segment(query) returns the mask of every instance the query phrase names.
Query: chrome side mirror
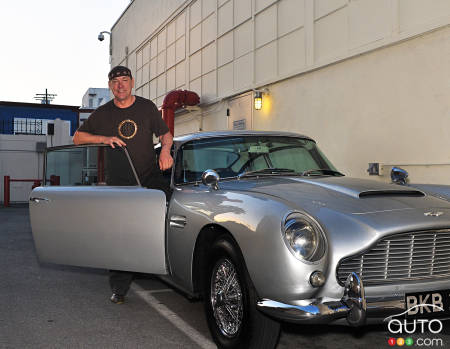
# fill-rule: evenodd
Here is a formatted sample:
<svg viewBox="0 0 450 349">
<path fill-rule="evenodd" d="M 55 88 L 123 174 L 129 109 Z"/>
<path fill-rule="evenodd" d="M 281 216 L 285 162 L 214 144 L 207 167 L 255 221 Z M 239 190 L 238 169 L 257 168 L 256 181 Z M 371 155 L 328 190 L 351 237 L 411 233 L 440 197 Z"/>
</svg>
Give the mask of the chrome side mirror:
<svg viewBox="0 0 450 349">
<path fill-rule="evenodd" d="M 215 190 L 217 190 L 219 189 L 218 184 L 220 177 L 216 171 L 214 170 L 209 169 L 205 171 L 204 171 L 202 175 L 202 183 L 207 186 L 211 187 Z"/>
<path fill-rule="evenodd" d="M 391 170 L 391 179 L 393 183 L 401 185 L 406 185 L 407 181 L 408 173 L 407 171 L 401 168 L 397 167 L 393 167 Z"/>
</svg>

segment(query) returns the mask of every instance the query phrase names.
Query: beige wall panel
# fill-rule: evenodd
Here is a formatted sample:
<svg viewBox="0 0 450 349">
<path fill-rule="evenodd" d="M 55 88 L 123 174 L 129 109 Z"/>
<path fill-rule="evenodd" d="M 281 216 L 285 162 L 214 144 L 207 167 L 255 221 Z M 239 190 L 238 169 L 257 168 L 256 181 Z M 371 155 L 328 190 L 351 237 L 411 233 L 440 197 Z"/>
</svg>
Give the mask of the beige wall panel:
<svg viewBox="0 0 450 349">
<path fill-rule="evenodd" d="M 173 68 L 167 71 L 167 90 L 168 92 L 174 90 L 176 87 L 176 69 L 174 66 Z"/>
<path fill-rule="evenodd" d="M 179 7 L 185 3 L 185 0 L 154 0 L 150 1 L 144 0 L 134 0 L 120 18 L 114 25 L 112 29 L 113 58 L 111 62 L 113 66 L 120 63 L 125 59 L 125 54 L 124 47 L 128 46 L 131 52 L 145 41 L 161 24 L 161 19 L 167 18 L 176 11 Z"/>
<path fill-rule="evenodd" d="M 160 108 L 162 105 L 165 97 L 163 96 L 157 98 L 155 103 L 158 108 Z"/>
<path fill-rule="evenodd" d="M 176 49 L 175 47 L 176 55 L 176 63 L 178 63 L 183 60 L 185 59 L 186 52 L 185 45 L 185 38 L 184 36 L 182 37 L 176 41 Z"/>
<path fill-rule="evenodd" d="M 149 64 L 145 64 L 143 67 L 142 72 L 142 83 L 144 84 L 149 82 Z"/>
<path fill-rule="evenodd" d="M 331 12 L 335 11 L 348 4 L 349 0 L 314 0 L 314 19 L 317 19 L 331 13 Z"/>
<path fill-rule="evenodd" d="M 157 73 L 158 75 L 164 72 L 166 68 L 166 64 L 165 59 L 166 53 L 167 52 L 163 51 L 162 52 L 158 54 L 157 61 Z"/>
<path fill-rule="evenodd" d="M 202 46 L 204 46 L 215 40 L 217 36 L 217 26 L 216 15 L 214 14 L 205 19 L 202 23 Z"/>
<path fill-rule="evenodd" d="M 190 28 L 192 28 L 200 23 L 202 18 L 201 15 L 201 0 L 196 0 L 190 7 Z"/>
<path fill-rule="evenodd" d="M 255 0 L 256 8 L 256 12 L 260 11 L 261 10 L 278 1 L 279 0 Z"/>
<path fill-rule="evenodd" d="M 149 93 L 150 95 L 150 99 L 154 100 L 157 96 L 157 79 L 154 79 L 150 81 L 150 89 Z"/>
<path fill-rule="evenodd" d="M 234 1 L 232 0 L 218 0 L 218 6 L 220 7 L 224 4 L 231 1 L 232 2 Z"/>
<path fill-rule="evenodd" d="M 253 49 L 252 45 L 253 27 L 253 21 L 248 21 L 238 27 L 234 31 L 234 55 L 236 59 L 248 53 Z"/>
<path fill-rule="evenodd" d="M 202 102 L 207 102 L 217 97 L 217 87 L 216 71 L 212 71 L 212 72 L 202 76 Z"/>
<path fill-rule="evenodd" d="M 195 116 L 190 113 L 186 115 L 184 115 L 176 116 L 175 119 L 174 132 L 176 136 L 191 133 L 198 132 L 199 130 L 199 116 Z"/>
<path fill-rule="evenodd" d="M 368 178 L 366 171 L 369 162 L 378 162 L 386 164 L 417 164 L 450 163 L 450 115 L 450 85 L 447 78 L 450 74 L 448 59 L 450 55 L 450 27 L 420 37 L 308 73 L 270 86 L 269 104 L 263 101 L 263 110 L 254 112 L 254 129 L 289 130 L 306 134 L 314 138 L 332 162 L 347 175 Z M 440 166 L 429 166 L 428 171 L 410 173 L 411 182 L 429 182 L 430 176 Z M 450 184 L 450 176 L 445 177 L 442 171 L 438 181 Z M 389 181 L 388 177 L 376 178 Z"/>
<path fill-rule="evenodd" d="M 207 17 L 214 12 L 215 12 L 217 4 L 217 0 L 203 0 L 202 3 L 202 17 L 205 18 Z"/>
<path fill-rule="evenodd" d="M 186 31 L 186 13 L 184 10 L 176 19 L 176 39 L 180 38 L 181 36 L 185 35 Z"/>
<path fill-rule="evenodd" d="M 142 69 L 140 69 L 136 72 L 135 79 L 135 87 L 138 88 L 143 84 L 142 81 Z"/>
<path fill-rule="evenodd" d="M 304 26 L 305 18 L 305 0 L 281 0 L 278 4 L 278 36 L 281 36 L 298 28 Z"/>
<path fill-rule="evenodd" d="M 236 26 L 248 19 L 252 16 L 252 0 L 234 0 L 234 25 Z"/>
<path fill-rule="evenodd" d="M 219 68 L 218 69 L 218 94 L 219 96 L 223 96 L 229 93 L 233 90 L 233 63 L 229 63 L 229 64 L 223 66 Z"/>
<path fill-rule="evenodd" d="M 143 53 L 142 50 L 139 50 L 136 54 L 136 68 L 139 69 L 141 68 L 143 64 L 142 61 L 142 57 Z"/>
<path fill-rule="evenodd" d="M 255 32 L 256 47 L 260 47 L 265 44 L 271 41 L 276 39 L 277 35 L 277 9 L 276 5 L 274 5 L 255 16 Z"/>
<path fill-rule="evenodd" d="M 157 75 L 157 58 L 155 58 L 150 61 L 150 79 L 152 79 L 156 77 Z"/>
<path fill-rule="evenodd" d="M 201 76 L 202 71 L 201 70 L 202 66 L 201 55 L 201 50 L 190 57 L 189 61 L 190 67 L 190 80 L 193 80 Z"/>
<path fill-rule="evenodd" d="M 137 71 L 136 67 L 136 63 L 135 59 L 132 59 L 133 55 L 132 57 L 131 55 L 128 63 L 128 67 L 131 71 L 133 76 L 136 76 L 136 71 Z"/>
<path fill-rule="evenodd" d="M 264 82 L 277 76 L 277 45 L 276 40 L 256 50 L 255 55 L 255 70 L 256 78 L 255 76 L 256 83 Z"/>
<path fill-rule="evenodd" d="M 149 63 L 150 59 L 150 43 L 148 43 L 143 47 L 142 51 L 143 57 L 143 64 L 145 64 Z"/>
<path fill-rule="evenodd" d="M 176 64 L 175 43 L 167 47 L 167 70 Z"/>
<path fill-rule="evenodd" d="M 166 48 L 166 30 L 165 28 L 158 34 L 157 38 L 158 46 L 158 54 L 165 50 Z"/>
<path fill-rule="evenodd" d="M 191 54 L 197 51 L 201 48 L 201 25 L 198 25 L 198 26 L 192 29 L 190 33 L 190 49 L 189 51 Z"/>
<path fill-rule="evenodd" d="M 177 64 L 176 69 L 176 86 L 177 88 L 181 86 L 186 84 L 186 65 L 185 61 L 180 62 L 182 63 Z"/>
<path fill-rule="evenodd" d="M 304 28 L 301 28 L 279 39 L 278 44 L 278 67 L 280 75 L 284 76 L 295 71 L 297 71 L 305 67 L 306 63 L 305 34 Z"/>
<path fill-rule="evenodd" d="M 352 1 L 348 6 L 349 20 L 349 44 L 350 48 L 354 48 L 362 46 L 390 35 L 391 27 L 391 0 L 379 0 L 375 1 L 369 0 L 360 0 L 356 1 Z"/>
<path fill-rule="evenodd" d="M 251 93 L 246 93 L 246 94 L 230 99 L 228 103 L 230 111 L 230 115 L 228 118 L 228 129 L 233 130 L 234 122 L 240 120 L 245 120 L 245 129 L 252 129 L 252 95 Z"/>
<path fill-rule="evenodd" d="M 142 92 L 143 88 L 137 88 L 139 89 L 135 89 L 135 95 L 138 96 L 142 97 Z"/>
<path fill-rule="evenodd" d="M 155 38 L 151 40 L 150 45 L 150 57 L 151 59 L 156 57 L 158 53 L 158 49 L 157 38 L 156 36 Z"/>
<path fill-rule="evenodd" d="M 216 69 L 216 44 L 213 42 L 208 46 L 202 49 L 202 74 L 204 74 Z"/>
<path fill-rule="evenodd" d="M 203 126 L 203 130 L 207 131 L 216 130 L 226 130 L 228 123 L 226 114 L 226 110 L 228 106 L 228 103 L 216 104 L 214 106 L 215 113 L 207 113 L 209 112 L 204 113 L 203 122 L 202 121 Z"/>
<path fill-rule="evenodd" d="M 252 85 L 253 75 L 253 56 L 251 53 L 234 60 L 234 89 L 242 89 L 247 88 Z"/>
<path fill-rule="evenodd" d="M 157 97 L 164 96 L 166 93 L 166 74 L 161 74 L 157 79 Z"/>
<path fill-rule="evenodd" d="M 232 61 L 234 56 L 233 52 L 233 32 L 230 32 L 225 35 L 221 37 L 217 40 L 218 50 L 218 65 L 221 66 Z"/>
<path fill-rule="evenodd" d="M 148 83 L 144 85 L 142 89 L 142 94 L 141 96 L 148 99 L 149 97 L 149 85 Z"/>
<path fill-rule="evenodd" d="M 316 62 L 337 56 L 347 52 L 348 42 L 348 22 L 347 9 L 346 7 L 316 21 L 314 29 L 315 37 L 315 54 Z"/>
<path fill-rule="evenodd" d="M 450 15 L 450 1 L 448 0 L 399 0 L 399 21 L 400 31 L 404 31 L 437 19 Z"/>
<path fill-rule="evenodd" d="M 169 45 L 175 42 L 176 38 L 176 23 L 177 22 L 173 21 L 167 26 L 167 45 Z"/>
<path fill-rule="evenodd" d="M 219 36 L 233 28 L 233 1 L 230 1 L 227 3 L 222 7 L 218 9 L 218 34 Z"/>
<path fill-rule="evenodd" d="M 189 90 L 196 92 L 199 96 L 202 96 L 202 85 L 201 78 L 198 78 L 198 79 L 191 81 L 190 84 Z"/>
</svg>

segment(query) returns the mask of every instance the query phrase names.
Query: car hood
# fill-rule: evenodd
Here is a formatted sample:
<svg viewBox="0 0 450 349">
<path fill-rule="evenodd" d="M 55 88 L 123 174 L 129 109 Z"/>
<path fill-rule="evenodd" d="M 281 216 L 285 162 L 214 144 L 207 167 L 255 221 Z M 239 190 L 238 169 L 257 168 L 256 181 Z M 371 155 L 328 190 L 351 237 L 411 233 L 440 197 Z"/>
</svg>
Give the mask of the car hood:
<svg viewBox="0 0 450 349">
<path fill-rule="evenodd" d="M 346 214 L 363 214 L 413 209 L 436 208 L 450 208 L 450 203 L 437 197 L 428 195 L 419 189 L 369 180 L 344 177 L 319 177 L 315 178 L 293 177 L 264 177 L 243 179 L 231 182 L 223 182 L 228 189 L 231 185 L 234 189 L 264 194 L 280 198 L 304 209 L 318 207 L 326 208 Z"/>
</svg>

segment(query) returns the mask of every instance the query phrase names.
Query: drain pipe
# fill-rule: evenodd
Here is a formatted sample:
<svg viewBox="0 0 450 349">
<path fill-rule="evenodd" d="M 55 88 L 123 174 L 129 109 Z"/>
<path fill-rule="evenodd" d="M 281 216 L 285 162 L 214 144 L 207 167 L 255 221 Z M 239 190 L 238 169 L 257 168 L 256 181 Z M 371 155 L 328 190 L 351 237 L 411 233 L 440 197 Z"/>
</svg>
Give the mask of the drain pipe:
<svg viewBox="0 0 450 349">
<path fill-rule="evenodd" d="M 174 136 L 174 114 L 177 109 L 186 106 L 192 106 L 196 105 L 200 102 L 200 98 L 197 93 L 192 91 L 182 90 L 174 90 L 167 94 L 164 99 L 163 104 L 161 108 L 162 112 L 162 117 L 165 122 L 168 126 L 170 132 Z"/>
</svg>

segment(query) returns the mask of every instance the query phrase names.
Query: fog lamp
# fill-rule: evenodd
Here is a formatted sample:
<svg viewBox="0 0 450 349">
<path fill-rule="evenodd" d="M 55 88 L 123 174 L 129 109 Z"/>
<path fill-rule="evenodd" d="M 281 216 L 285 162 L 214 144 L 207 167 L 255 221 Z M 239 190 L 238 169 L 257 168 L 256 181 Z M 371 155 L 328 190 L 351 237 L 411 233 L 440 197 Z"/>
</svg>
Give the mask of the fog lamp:
<svg viewBox="0 0 450 349">
<path fill-rule="evenodd" d="M 323 286 L 326 280 L 325 275 L 320 271 L 314 271 L 310 276 L 310 284 L 314 287 L 319 287 Z"/>
</svg>

